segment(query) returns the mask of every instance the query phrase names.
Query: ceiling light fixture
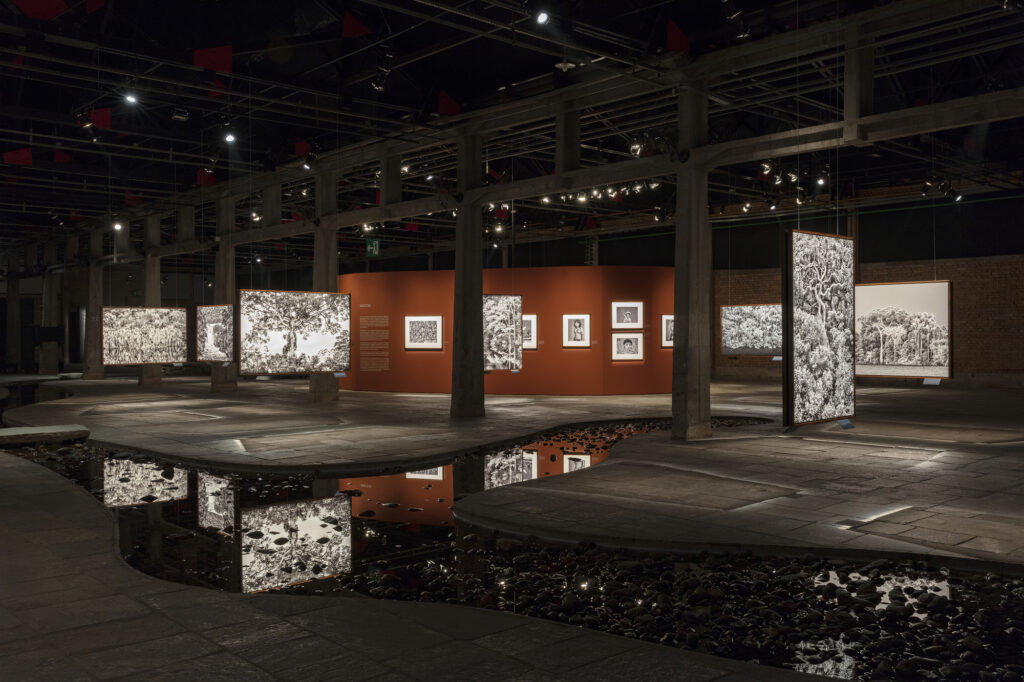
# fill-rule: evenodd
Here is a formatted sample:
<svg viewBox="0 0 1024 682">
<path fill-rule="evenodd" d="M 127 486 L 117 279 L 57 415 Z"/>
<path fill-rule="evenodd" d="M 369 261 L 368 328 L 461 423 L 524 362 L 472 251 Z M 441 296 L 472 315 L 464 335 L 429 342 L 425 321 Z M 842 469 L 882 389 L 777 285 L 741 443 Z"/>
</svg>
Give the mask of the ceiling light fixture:
<svg viewBox="0 0 1024 682">
<path fill-rule="evenodd" d="M 315 152 L 311 152 L 307 154 L 303 163 L 303 168 L 306 170 L 311 170 L 313 163 L 317 160 L 318 156 Z"/>
<path fill-rule="evenodd" d="M 550 18 L 549 14 L 545 11 L 542 10 L 537 13 L 536 18 L 536 22 L 541 25 L 547 24 Z"/>
<path fill-rule="evenodd" d="M 136 104 L 138 101 L 137 96 L 131 93 L 127 93 L 124 98 L 127 103 L 132 104 Z"/>
<path fill-rule="evenodd" d="M 118 222 L 113 223 L 113 229 L 116 231 L 121 231 L 123 227 L 122 223 Z"/>
<path fill-rule="evenodd" d="M 235 142 L 236 138 L 236 137 L 232 132 L 228 131 L 224 136 L 224 138 L 225 142 L 230 143 L 231 143 Z"/>
</svg>

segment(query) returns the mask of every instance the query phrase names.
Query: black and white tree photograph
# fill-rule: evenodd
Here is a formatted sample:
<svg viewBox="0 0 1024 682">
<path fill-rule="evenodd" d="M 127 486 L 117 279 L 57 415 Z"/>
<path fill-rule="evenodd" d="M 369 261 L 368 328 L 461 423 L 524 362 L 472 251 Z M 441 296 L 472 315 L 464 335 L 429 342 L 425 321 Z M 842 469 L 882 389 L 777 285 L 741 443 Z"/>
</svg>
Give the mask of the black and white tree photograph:
<svg viewBox="0 0 1024 682">
<path fill-rule="evenodd" d="M 405 335 L 404 348 L 408 350 L 438 350 L 443 348 L 443 337 L 442 316 L 405 316 L 404 321 Z"/>
<path fill-rule="evenodd" d="M 522 320 L 522 297 L 517 295 L 483 295 L 483 325 L 484 367 L 485 371 L 502 370 L 518 370 L 522 368 L 523 333 Z"/>
<path fill-rule="evenodd" d="M 103 465 L 103 502 L 106 507 L 122 507 L 185 499 L 188 497 L 187 470 L 155 462 L 138 461 L 125 458 L 105 458 Z"/>
<path fill-rule="evenodd" d="M 484 459 L 484 489 L 490 489 L 537 478 L 537 452 L 518 448 L 511 449 L 487 454 Z"/>
<path fill-rule="evenodd" d="M 350 295 L 330 293 L 242 290 L 240 296 L 240 373 L 245 375 L 332 372 L 347 371 L 350 365 Z"/>
<path fill-rule="evenodd" d="M 636 301 L 634 302 L 611 302 L 612 309 L 611 313 L 613 329 L 643 329 L 643 302 Z"/>
<path fill-rule="evenodd" d="M 853 241 L 847 238 L 797 231 L 792 231 L 792 280 L 792 416 L 794 425 L 849 417 L 854 415 L 854 326 Z"/>
<path fill-rule="evenodd" d="M 721 332 L 721 352 L 725 355 L 780 356 L 783 351 L 783 325 L 781 304 L 768 304 L 764 305 L 746 305 L 720 306 Z"/>
<path fill-rule="evenodd" d="M 406 479 L 412 479 L 435 480 L 443 480 L 443 466 L 438 466 L 420 470 L 407 472 L 406 473 Z"/>
<path fill-rule="evenodd" d="M 574 454 L 567 453 L 563 455 L 563 473 L 570 473 L 591 467 L 591 456 L 588 454 Z"/>
<path fill-rule="evenodd" d="M 231 362 L 234 358 L 233 348 L 234 340 L 234 305 L 209 305 L 207 306 L 197 306 L 196 343 L 198 362 Z"/>
<path fill-rule="evenodd" d="M 856 373 L 860 376 L 892 376 L 922 378 L 947 378 L 951 377 L 950 338 L 950 283 L 946 281 L 875 284 L 856 286 Z"/>
<path fill-rule="evenodd" d="M 590 314 L 565 314 L 563 317 L 563 347 L 590 348 Z"/>
<path fill-rule="evenodd" d="M 538 347 L 538 323 L 536 314 L 525 314 L 522 316 L 523 324 L 523 349 L 536 350 Z"/>
<path fill-rule="evenodd" d="M 236 492 L 231 480 L 203 472 L 197 472 L 197 503 L 198 509 L 197 522 L 199 526 L 229 533 L 233 530 L 235 522 Z"/>
<path fill-rule="evenodd" d="M 279 504 L 243 510 L 241 514 L 241 553 L 242 591 L 247 593 L 270 590 L 304 582 L 331 577 L 352 570 L 351 502 L 347 494 L 332 497 Z"/>
<path fill-rule="evenodd" d="M 643 333 L 612 333 L 612 360 L 643 360 Z"/>
<path fill-rule="evenodd" d="M 104 365 L 164 364 L 187 362 L 187 325 L 185 308 L 140 307 L 104 307 L 102 313 L 102 344 Z"/>
<path fill-rule="evenodd" d="M 660 344 L 662 348 L 674 346 L 674 314 L 670 315 L 661 315 L 661 340 Z"/>
</svg>

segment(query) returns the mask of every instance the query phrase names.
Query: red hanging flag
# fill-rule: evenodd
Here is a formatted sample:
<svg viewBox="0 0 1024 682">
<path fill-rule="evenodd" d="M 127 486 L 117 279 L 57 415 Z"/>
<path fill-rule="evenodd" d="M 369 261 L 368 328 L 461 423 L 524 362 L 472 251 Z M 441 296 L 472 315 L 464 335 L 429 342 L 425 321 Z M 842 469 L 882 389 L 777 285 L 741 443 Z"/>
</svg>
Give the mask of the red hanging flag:
<svg viewBox="0 0 1024 682">
<path fill-rule="evenodd" d="M 92 123 L 96 128 L 107 129 L 111 129 L 112 125 L 111 108 L 102 108 L 98 109 L 95 109 L 90 112 L 90 119 Z"/>
<path fill-rule="evenodd" d="M 438 96 L 438 113 L 444 116 L 454 116 L 462 113 L 461 105 L 451 97 L 445 91 L 439 91 Z"/>
<path fill-rule="evenodd" d="M 415 222 L 406 222 L 405 227 L 406 231 L 411 232 L 419 232 L 420 228 L 419 223 Z"/>
<path fill-rule="evenodd" d="M 311 151 L 311 144 L 302 138 L 296 138 L 294 145 L 294 155 L 298 158 L 306 157 Z"/>
<path fill-rule="evenodd" d="M 3 157 L 4 163 L 15 165 L 33 166 L 32 147 L 27 147 L 25 148 L 4 152 Z"/>
<path fill-rule="evenodd" d="M 105 6 L 105 0 L 86 0 L 86 15 L 91 14 L 101 9 Z"/>
<path fill-rule="evenodd" d="M 210 186 L 215 185 L 217 181 L 214 173 L 202 168 L 196 168 L 196 184 L 199 186 Z"/>
<path fill-rule="evenodd" d="M 135 206 L 140 205 L 142 201 L 141 197 L 137 194 L 126 189 L 124 197 L 124 206 Z"/>
<path fill-rule="evenodd" d="M 194 50 L 193 57 L 195 66 L 197 66 L 215 71 L 227 73 L 232 73 L 233 69 L 233 49 L 231 45 L 226 45 L 217 47 L 200 49 Z"/>
<path fill-rule="evenodd" d="M 54 163 L 58 163 L 62 164 L 71 162 L 71 156 L 65 152 L 58 150 L 54 151 L 53 159 Z"/>
<path fill-rule="evenodd" d="M 364 36 L 371 33 L 370 29 L 356 18 L 351 12 L 345 11 L 343 19 L 342 30 L 342 38 L 355 38 Z"/>
<path fill-rule="evenodd" d="M 667 48 L 669 51 L 682 52 L 689 55 L 691 47 L 689 39 L 676 23 L 670 19 L 667 24 Z"/>
<path fill-rule="evenodd" d="M 68 7 L 64 0 L 14 0 L 14 3 L 23 14 L 28 18 L 46 21 L 52 21 L 68 9 Z"/>
</svg>

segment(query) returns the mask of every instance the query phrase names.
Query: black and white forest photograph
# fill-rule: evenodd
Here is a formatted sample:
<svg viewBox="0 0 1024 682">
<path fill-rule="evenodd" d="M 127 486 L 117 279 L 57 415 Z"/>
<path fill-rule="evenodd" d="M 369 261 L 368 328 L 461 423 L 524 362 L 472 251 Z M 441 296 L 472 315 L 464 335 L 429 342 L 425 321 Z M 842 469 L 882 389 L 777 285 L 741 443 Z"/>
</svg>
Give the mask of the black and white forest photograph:
<svg viewBox="0 0 1024 682">
<path fill-rule="evenodd" d="M 850 417 L 854 415 L 854 314 L 853 241 L 847 238 L 797 231 L 792 231 L 792 299 L 793 377 L 792 412 L 794 425 Z"/>
<path fill-rule="evenodd" d="M 572 454 L 566 453 L 563 457 L 563 473 L 570 473 L 591 467 L 591 456 L 588 454 Z"/>
<path fill-rule="evenodd" d="M 611 306 L 612 324 L 612 329 L 639 329 L 643 328 L 643 302 L 637 301 L 632 302 L 612 302 Z"/>
<path fill-rule="evenodd" d="M 346 494 L 331 497 L 292 502 L 243 510 L 241 514 L 241 550 L 242 592 L 253 592 L 270 590 L 307 581 L 331 577 L 352 570 L 351 501 Z"/>
<path fill-rule="evenodd" d="M 569 347 L 590 348 L 590 314 L 565 314 L 563 317 L 563 336 L 562 343 L 563 347 Z"/>
<path fill-rule="evenodd" d="M 484 367 L 485 371 L 502 370 L 518 370 L 522 368 L 523 333 L 522 322 L 522 297 L 517 295 L 485 295 L 483 297 L 483 325 Z"/>
<path fill-rule="evenodd" d="M 161 364 L 182 363 L 187 362 L 187 321 L 185 308 L 140 307 L 104 307 L 102 313 L 102 331 L 103 365 Z"/>
<path fill-rule="evenodd" d="M 536 478 L 537 460 L 537 451 L 525 451 L 519 448 L 512 449 L 486 454 L 484 460 L 484 490 L 491 489 Z"/>
<path fill-rule="evenodd" d="M 209 305 L 207 306 L 197 306 L 196 343 L 198 362 L 228 362 L 233 361 L 234 328 L 234 305 Z"/>
<path fill-rule="evenodd" d="M 109 457 L 103 460 L 103 502 L 106 507 L 123 507 L 186 499 L 188 495 L 188 470 L 149 461 L 138 461 L 126 458 Z"/>
<path fill-rule="evenodd" d="M 783 350 L 783 325 L 781 304 L 769 304 L 765 305 L 745 305 L 721 306 L 721 351 L 723 355 L 776 356 L 781 355 Z"/>
<path fill-rule="evenodd" d="M 236 492 L 230 479 L 199 471 L 197 475 L 197 505 L 198 509 L 197 522 L 199 526 L 209 528 L 223 532 L 230 533 L 234 526 L 235 520 Z"/>
<path fill-rule="evenodd" d="M 537 314 L 525 314 L 522 316 L 523 322 L 523 349 L 536 350 L 538 347 L 538 339 Z"/>
<path fill-rule="evenodd" d="M 643 360 L 643 333 L 612 333 L 612 360 Z"/>
<path fill-rule="evenodd" d="M 405 477 L 409 479 L 438 480 L 443 480 L 444 476 L 443 475 L 444 470 L 442 466 L 438 466 L 420 470 L 406 472 Z"/>
<path fill-rule="evenodd" d="M 332 293 L 240 290 L 240 373 L 246 375 L 328 372 L 347 371 L 350 364 L 350 295 Z"/>
<path fill-rule="evenodd" d="M 672 347 L 674 344 L 674 314 L 669 315 L 661 315 L 661 339 L 660 344 L 662 348 Z"/>
<path fill-rule="evenodd" d="M 949 378 L 951 374 L 949 309 L 950 311 L 950 283 L 946 281 L 857 285 L 855 302 L 857 335 L 856 340 L 856 372 L 858 376 L 891 376 L 921 378 Z"/>
<path fill-rule="evenodd" d="M 443 348 L 442 325 L 442 316 L 405 316 L 404 321 L 404 348 L 408 350 L 438 350 Z"/>
</svg>

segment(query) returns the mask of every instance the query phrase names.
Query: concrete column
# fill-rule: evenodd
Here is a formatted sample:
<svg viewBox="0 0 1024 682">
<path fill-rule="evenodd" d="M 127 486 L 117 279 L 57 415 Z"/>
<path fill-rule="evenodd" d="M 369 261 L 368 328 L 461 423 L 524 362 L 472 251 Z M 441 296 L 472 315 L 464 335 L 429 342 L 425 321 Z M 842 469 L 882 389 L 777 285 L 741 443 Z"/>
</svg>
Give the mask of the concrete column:
<svg viewBox="0 0 1024 682">
<path fill-rule="evenodd" d="M 281 223 L 282 219 L 282 205 L 281 186 L 279 183 L 265 186 L 262 191 L 262 213 L 264 225 L 277 225 Z M 232 200 L 232 214 L 234 210 L 234 203 Z"/>
<path fill-rule="evenodd" d="M 381 196 L 380 201 L 380 205 L 387 205 L 400 202 L 402 197 L 401 159 L 398 155 L 386 154 L 382 157 L 381 164 L 380 189 Z"/>
<path fill-rule="evenodd" d="M 79 234 L 76 233 L 68 236 L 65 241 L 64 262 L 65 266 L 69 268 L 74 267 L 76 263 L 79 254 L 80 242 Z"/>
<path fill-rule="evenodd" d="M 453 418 L 480 417 L 485 415 L 483 357 L 482 273 L 482 218 L 479 206 L 463 202 L 459 207 L 456 219 L 452 381 L 450 414 Z M 458 142 L 458 191 L 463 192 L 479 185 L 481 173 L 481 142 L 478 136 L 463 136 Z"/>
<path fill-rule="evenodd" d="M 17 372 L 20 368 L 21 350 L 20 279 L 14 275 L 15 263 L 9 263 L 9 273 L 7 283 L 6 303 L 7 307 L 6 314 L 6 323 L 5 368 L 10 371 Z"/>
<path fill-rule="evenodd" d="M 63 277 L 61 273 L 49 270 L 58 265 L 57 261 L 56 244 L 51 242 L 44 245 L 43 254 L 43 264 L 48 269 L 44 272 L 42 284 L 42 310 L 41 327 L 58 327 L 61 322 L 61 286 Z M 56 341 L 39 342 L 39 373 L 49 375 L 58 374 L 60 363 L 60 344 Z"/>
<path fill-rule="evenodd" d="M 691 162 L 679 166 L 677 174 L 677 203 L 675 221 L 674 335 L 672 389 L 672 438 L 686 440 L 711 436 L 710 413 L 710 389 L 711 355 L 710 320 L 712 273 L 710 222 L 706 205 L 708 197 L 708 169 Z M 686 90 L 679 97 L 679 129 L 680 151 L 689 150 L 707 142 L 707 98 L 694 91 Z"/>
<path fill-rule="evenodd" d="M 846 39 L 846 51 L 844 57 L 844 140 L 854 146 L 872 146 L 863 140 L 864 135 L 855 121 L 859 118 L 873 113 L 874 106 L 874 48 L 872 43 L 862 38 L 857 27 L 849 29 Z"/>
<path fill-rule="evenodd" d="M 235 268 L 236 247 L 225 238 L 234 231 L 234 213 L 235 203 L 233 198 L 223 198 L 218 201 L 217 212 L 217 233 L 220 239 L 215 262 L 213 299 L 215 304 L 231 304 L 236 306 L 234 317 L 235 324 L 238 325 L 237 296 L 237 284 Z M 237 392 L 238 388 L 238 362 L 236 357 L 234 361 L 227 363 L 214 363 L 211 367 L 211 393 Z"/>
<path fill-rule="evenodd" d="M 574 108 L 571 102 L 566 102 L 559 105 L 559 110 L 556 115 L 556 124 L 555 173 L 561 173 L 580 168 L 580 121 L 579 110 Z"/>
<path fill-rule="evenodd" d="M 313 291 L 328 292 L 338 292 L 338 270 L 337 233 L 335 229 L 318 228 L 314 233 L 313 276 Z M 312 373 L 309 378 L 310 399 L 315 402 L 329 402 L 338 400 L 338 379 L 331 373 Z"/>
<path fill-rule="evenodd" d="M 159 256 L 153 254 L 152 250 L 160 245 L 160 215 L 150 215 L 145 217 L 144 224 L 144 265 L 143 269 L 144 305 L 148 307 L 159 307 L 161 303 L 161 261 Z M 144 365 L 140 367 L 139 386 L 158 386 L 162 384 L 163 365 Z"/>
<path fill-rule="evenodd" d="M 62 360 L 65 368 L 71 363 L 70 349 L 72 343 L 78 343 L 80 339 L 72 339 L 70 335 L 71 331 L 68 322 L 71 309 L 71 296 L 69 291 L 72 280 L 72 269 L 76 267 L 80 244 L 79 234 L 68 235 L 65 241 L 64 260 L 66 271 L 64 275 L 64 283 L 61 288 L 62 298 L 60 320 L 64 326 Z"/>
<path fill-rule="evenodd" d="M 96 262 L 103 254 L 104 231 L 98 229 L 90 232 L 90 238 L 88 276 L 88 293 L 86 310 L 85 349 L 83 372 L 83 379 L 104 379 L 104 369 L 102 363 L 102 330 L 103 282 L 104 267 Z"/>
<path fill-rule="evenodd" d="M 324 171 L 318 173 L 315 178 L 315 188 L 314 192 L 315 196 L 316 218 L 321 218 L 325 216 L 337 213 L 337 174 L 333 171 Z"/>
<path fill-rule="evenodd" d="M 195 225 L 195 207 L 191 206 L 186 206 L 178 209 L 176 216 L 176 236 L 177 242 L 182 243 L 190 242 L 196 240 Z"/>
<path fill-rule="evenodd" d="M 24 255 L 24 269 L 25 273 L 31 275 L 38 264 L 39 258 L 39 252 L 37 244 L 30 244 L 25 246 Z"/>
</svg>

